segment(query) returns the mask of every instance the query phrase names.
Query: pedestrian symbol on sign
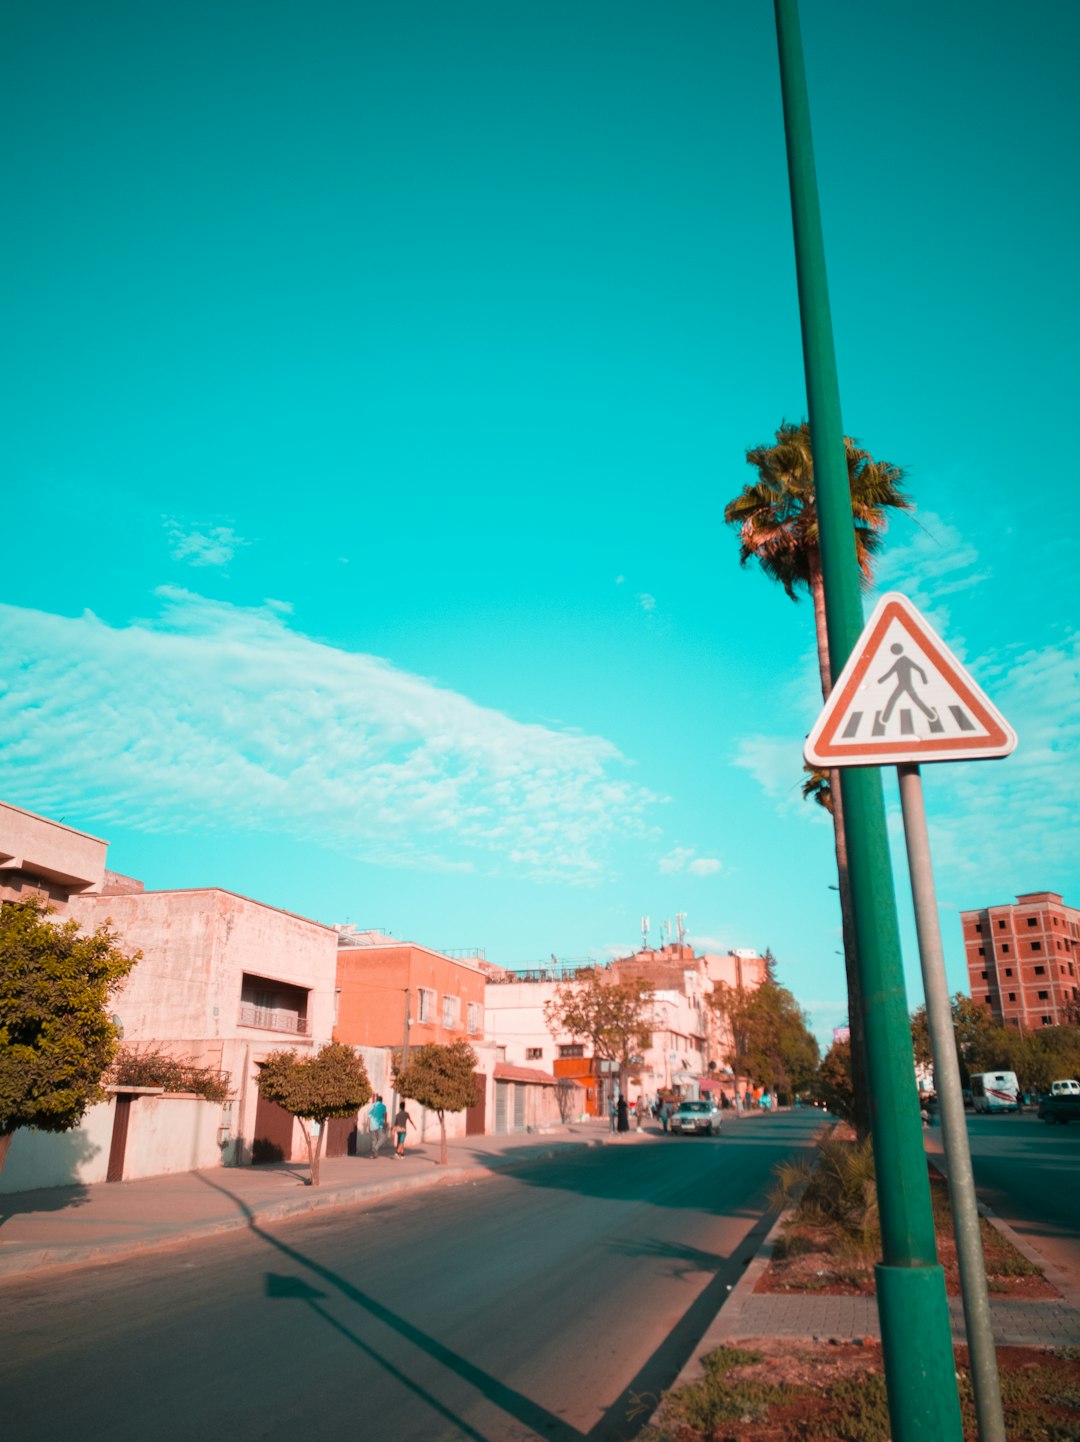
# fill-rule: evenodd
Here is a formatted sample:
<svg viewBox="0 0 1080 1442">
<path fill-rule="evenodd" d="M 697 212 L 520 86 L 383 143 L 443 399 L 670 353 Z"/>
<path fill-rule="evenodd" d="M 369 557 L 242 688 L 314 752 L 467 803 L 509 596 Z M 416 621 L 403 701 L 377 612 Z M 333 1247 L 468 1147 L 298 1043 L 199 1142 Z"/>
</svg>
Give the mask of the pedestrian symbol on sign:
<svg viewBox="0 0 1080 1442">
<path fill-rule="evenodd" d="M 827 768 L 849 765 L 874 765 L 997 757 L 1010 753 L 1017 743 L 1014 733 L 954 656 L 907 599 L 893 592 L 881 600 L 840 676 L 807 742 L 805 757 L 810 765 Z"/>
</svg>

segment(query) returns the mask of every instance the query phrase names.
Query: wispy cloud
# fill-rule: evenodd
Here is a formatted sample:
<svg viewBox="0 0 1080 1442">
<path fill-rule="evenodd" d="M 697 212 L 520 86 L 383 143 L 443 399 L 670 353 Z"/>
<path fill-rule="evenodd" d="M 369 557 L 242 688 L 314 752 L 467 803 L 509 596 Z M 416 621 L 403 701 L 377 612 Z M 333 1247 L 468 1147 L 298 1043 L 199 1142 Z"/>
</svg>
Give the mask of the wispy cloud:
<svg viewBox="0 0 1080 1442">
<path fill-rule="evenodd" d="M 170 553 L 175 560 L 184 561 L 195 567 L 223 567 L 231 560 L 238 547 L 249 545 L 231 527 L 218 525 L 186 524 L 174 518 L 165 517 L 164 521 L 170 540 Z"/>
<path fill-rule="evenodd" d="M 889 544 L 876 563 L 875 591 L 900 590 L 922 611 L 941 634 L 949 636 L 949 645 L 961 655 L 962 641 L 951 629 L 951 615 L 944 598 L 988 582 L 992 576 L 991 570 L 982 563 L 978 550 L 959 528 L 935 513 L 920 511 L 918 519 L 896 522 L 913 527 L 910 540 L 899 545 Z"/>
<path fill-rule="evenodd" d="M 76 793 L 98 826 L 113 820 L 152 832 L 211 826 L 282 832 L 374 862 L 445 869 L 480 869 L 591 883 L 606 874 L 609 845 L 621 836 L 646 834 L 645 814 L 657 797 L 624 775 L 626 762 L 606 739 L 521 723 L 375 657 L 320 644 L 291 627 L 284 602 L 245 609 L 163 587 L 161 616 L 117 629 L 88 612 L 75 619 L 0 605 L 0 781 L 39 811 Z"/>
<path fill-rule="evenodd" d="M 655 610 L 657 603 L 655 597 L 649 593 L 642 592 L 638 594 L 636 598 L 638 603 L 642 610 L 648 613 Z"/>
<path fill-rule="evenodd" d="M 692 848 L 676 847 L 659 861 L 658 866 L 662 874 L 685 872 L 698 877 L 713 874 L 721 869 L 722 863 L 719 859 L 696 856 Z"/>
</svg>

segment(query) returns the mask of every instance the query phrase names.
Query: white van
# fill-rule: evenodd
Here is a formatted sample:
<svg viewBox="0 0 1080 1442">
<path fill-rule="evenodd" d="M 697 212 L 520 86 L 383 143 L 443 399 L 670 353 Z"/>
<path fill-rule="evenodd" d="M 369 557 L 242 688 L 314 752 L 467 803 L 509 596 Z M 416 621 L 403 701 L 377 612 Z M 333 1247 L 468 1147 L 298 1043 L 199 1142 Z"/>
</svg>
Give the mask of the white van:
<svg viewBox="0 0 1080 1442">
<path fill-rule="evenodd" d="M 1015 1071 L 1000 1071 L 971 1075 L 969 1081 L 972 1097 L 974 1112 L 1019 1111 L 1019 1086 Z"/>
<path fill-rule="evenodd" d="M 1055 1096 L 1080 1096 L 1080 1082 L 1074 1079 L 1055 1080 L 1051 1086 L 1050 1095 Z"/>
</svg>

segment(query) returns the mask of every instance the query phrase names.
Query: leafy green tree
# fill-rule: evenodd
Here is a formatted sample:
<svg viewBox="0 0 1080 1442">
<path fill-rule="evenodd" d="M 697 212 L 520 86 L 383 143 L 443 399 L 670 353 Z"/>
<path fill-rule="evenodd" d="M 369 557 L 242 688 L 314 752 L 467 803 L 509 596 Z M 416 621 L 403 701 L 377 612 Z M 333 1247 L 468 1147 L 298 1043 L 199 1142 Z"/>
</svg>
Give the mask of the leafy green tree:
<svg viewBox="0 0 1080 1442">
<path fill-rule="evenodd" d="M 448 1164 L 445 1114 L 462 1111 L 478 1102 L 480 1082 L 476 1074 L 478 1059 L 472 1048 L 464 1040 L 448 1044 L 428 1043 L 410 1051 L 408 1062 L 403 1064 L 400 1052 L 394 1055 L 394 1086 L 399 1095 L 416 1101 L 428 1110 L 437 1113 L 440 1125 L 440 1165 Z"/>
<path fill-rule="evenodd" d="M 299 1120 L 308 1151 L 311 1186 L 319 1186 L 319 1165 L 324 1144 L 327 1121 L 331 1118 L 352 1116 L 371 1099 L 373 1093 L 363 1060 L 351 1048 L 339 1043 L 328 1043 L 315 1056 L 301 1057 L 293 1050 L 272 1053 L 256 1075 L 255 1081 L 261 1096 L 277 1104 Z M 312 1132 L 312 1122 L 318 1125 L 317 1135 Z"/>
<path fill-rule="evenodd" d="M 618 981 L 602 969 L 590 968 L 578 973 L 575 981 L 558 987 L 554 999 L 544 1005 L 545 1022 L 553 1033 L 563 1033 L 591 1044 L 593 1055 L 618 1070 L 621 1090 L 625 1096 L 629 1074 L 639 1064 L 638 1057 L 651 1043 L 653 1027 L 652 1001 L 654 993 L 650 984 L 641 978 Z"/>
<path fill-rule="evenodd" d="M 849 1041 L 834 1041 L 821 1062 L 814 1089 L 832 1114 L 848 1121 L 852 1121 L 854 1100 L 851 1064 L 851 1046 Z"/>
<path fill-rule="evenodd" d="M 962 1084 L 966 1085 L 970 1074 L 1007 1067 L 1013 1069 L 1011 1058 L 1015 1048 L 1015 1035 L 997 1024 L 988 1008 L 980 1006 L 962 992 L 958 992 L 951 999 L 952 1020 Z M 932 1065 L 932 1053 L 925 1006 L 920 1005 L 912 1015 L 911 1025 L 915 1060 L 925 1065 Z"/>
<path fill-rule="evenodd" d="M 36 900 L 0 904 L 0 1170 L 6 1158 L 14 1132 L 21 1127 L 61 1133 L 77 1125 L 89 1107 L 104 1097 L 102 1079 L 116 1052 L 120 1033 L 107 1012 L 107 1002 L 139 959 L 139 953 L 125 954 L 118 948 L 119 937 L 105 925 L 88 934 L 73 920 L 51 923 L 52 908 Z"/>
<path fill-rule="evenodd" d="M 1048 1093 L 1052 1081 L 1067 1078 L 1080 1079 L 1080 1026 L 1065 1025 L 1054 1027 L 1041 1027 L 1023 1034 L 1007 1029 L 1009 1068 L 1015 1071 L 1022 1090 L 1027 1093 L 1036 1095 Z"/>
<path fill-rule="evenodd" d="M 725 522 L 739 530 L 741 565 L 755 559 L 767 577 L 781 585 L 793 601 L 802 590 L 810 593 L 813 604 L 822 695 L 828 697 L 833 681 L 825 619 L 824 589 L 809 425 L 782 422 L 773 444 L 748 449 L 746 458 L 758 477 L 725 507 Z M 875 460 L 852 439 L 844 437 L 856 554 L 866 584 L 871 583 L 873 558 L 881 547 L 890 511 L 911 509 L 911 502 L 902 490 L 903 472 L 898 466 Z M 829 801 L 810 791 L 833 815 L 854 1068 L 855 1124 L 859 1136 L 867 1135 L 869 1125 L 859 976 L 841 790 L 835 770 L 829 777 Z"/>
<path fill-rule="evenodd" d="M 809 1029 L 807 1016 L 788 989 L 774 981 L 766 981 L 752 991 L 720 984 L 710 996 L 710 1004 L 726 1022 L 732 1034 L 732 1047 L 727 1059 L 737 1075 L 748 1077 L 758 1084 L 789 1096 L 807 1086 L 817 1074 L 820 1054 L 817 1041 Z"/>
</svg>

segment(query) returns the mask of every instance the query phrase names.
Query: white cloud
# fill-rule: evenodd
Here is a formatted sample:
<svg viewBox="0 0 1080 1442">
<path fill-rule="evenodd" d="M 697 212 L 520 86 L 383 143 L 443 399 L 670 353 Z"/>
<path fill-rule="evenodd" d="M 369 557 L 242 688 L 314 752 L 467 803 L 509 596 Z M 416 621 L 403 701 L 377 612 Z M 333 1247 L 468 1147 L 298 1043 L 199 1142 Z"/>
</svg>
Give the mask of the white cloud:
<svg viewBox="0 0 1080 1442">
<path fill-rule="evenodd" d="M 655 597 L 648 593 L 639 593 L 636 598 L 642 610 L 646 612 L 652 612 L 656 607 L 657 603 Z"/>
<path fill-rule="evenodd" d="M 749 773 L 770 797 L 781 803 L 781 810 L 787 810 L 796 802 L 800 808 L 806 806 L 801 797 L 801 786 L 803 778 L 803 761 L 799 739 L 793 736 L 777 737 L 750 734 L 738 742 L 732 764 Z"/>
<path fill-rule="evenodd" d="M 661 874 L 671 874 L 685 871 L 696 876 L 710 875 L 720 870 L 722 865 L 720 860 L 713 858 L 695 857 L 693 849 L 685 847 L 676 847 L 659 861 L 658 867 Z"/>
<path fill-rule="evenodd" d="M 704 876 L 714 874 L 721 869 L 722 864 L 719 859 L 699 857 L 689 863 L 687 869 L 690 873 L 696 876 Z"/>
<path fill-rule="evenodd" d="M 682 870 L 693 855 L 692 848 L 679 847 L 674 849 L 659 861 L 659 869 L 661 873 L 666 874 L 674 873 Z"/>
<path fill-rule="evenodd" d="M 115 629 L 89 612 L 75 619 L 0 605 L 0 780 L 16 781 L 22 803 L 48 813 L 52 798 L 77 796 L 97 826 L 113 821 L 154 832 L 213 826 L 284 833 L 375 862 L 445 869 L 480 868 L 576 882 L 594 882 L 606 873 L 608 846 L 621 836 L 647 834 L 644 815 L 657 796 L 624 777 L 625 759 L 609 741 L 519 722 L 379 659 L 319 643 L 291 628 L 281 601 L 248 610 L 163 587 L 161 616 Z"/>
<path fill-rule="evenodd" d="M 170 552 L 174 560 L 184 561 L 195 567 L 223 567 L 231 560 L 237 548 L 248 544 L 229 526 L 185 526 L 180 521 L 166 517 L 165 522 L 170 538 Z"/>
</svg>

